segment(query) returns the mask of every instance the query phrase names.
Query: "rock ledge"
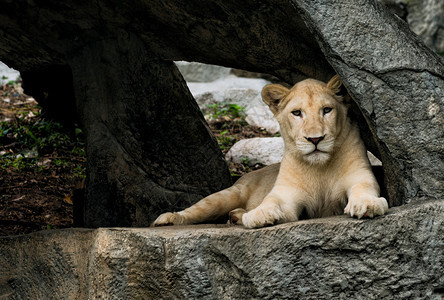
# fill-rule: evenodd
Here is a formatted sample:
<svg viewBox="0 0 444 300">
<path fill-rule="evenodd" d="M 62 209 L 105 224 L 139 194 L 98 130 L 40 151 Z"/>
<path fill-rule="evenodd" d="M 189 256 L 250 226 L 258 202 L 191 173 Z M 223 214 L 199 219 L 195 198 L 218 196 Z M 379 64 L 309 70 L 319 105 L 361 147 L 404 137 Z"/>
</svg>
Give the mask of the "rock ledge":
<svg viewBox="0 0 444 300">
<path fill-rule="evenodd" d="M 391 209 L 388 215 L 371 220 L 357 220 L 342 216 L 296 222 L 257 230 L 248 230 L 241 227 L 224 225 L 205 225 L 159 228 L 119 228 L 51 230 L 20 236 L 0 238 L 0 298 L 17 299 L 94 299 L 98 298 L 113 299 L 273 299 L 289 298 L 320 299 L 342 298 L 365 299 L 423 298 L 440 299 L 444 290 L 444 200 L 419 201 Z"/>
</svg>

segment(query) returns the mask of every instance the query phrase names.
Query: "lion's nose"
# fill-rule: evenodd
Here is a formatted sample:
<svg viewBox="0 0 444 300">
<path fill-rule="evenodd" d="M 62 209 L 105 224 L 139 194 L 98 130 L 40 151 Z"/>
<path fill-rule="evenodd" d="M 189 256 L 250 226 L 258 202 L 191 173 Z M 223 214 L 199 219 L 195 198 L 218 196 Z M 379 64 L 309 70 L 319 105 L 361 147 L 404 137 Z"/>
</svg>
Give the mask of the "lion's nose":
<svg viewBox="0 0 444 300">
<path fill-rule="evenodd" d="M 318 145 L 318 143 L 324 139 L 324 136 L 319 136 L 321 137 L 305 137 L 305 138 L 316 146 Z"/>
</svg>

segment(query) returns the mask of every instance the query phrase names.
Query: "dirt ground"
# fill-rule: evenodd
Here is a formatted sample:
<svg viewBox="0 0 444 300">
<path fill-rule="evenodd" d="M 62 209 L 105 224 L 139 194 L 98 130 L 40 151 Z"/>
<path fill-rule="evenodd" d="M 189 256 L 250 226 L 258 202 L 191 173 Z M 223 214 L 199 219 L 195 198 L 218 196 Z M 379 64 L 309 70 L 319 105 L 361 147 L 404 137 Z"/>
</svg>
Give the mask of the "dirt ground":
<svg viewBox="0 0 444 300">
<path fill-rule="evenodd" d="M 34 160 L 36 164 L 41 163 L 43 167 L 19 169 L 15 166 L 5 165 L 3 162 L 0 166 L 0 236 L 24 234 L 36 231 L 73 227 L 73 194 L 84 189 L 85 175 L 74 174 L 72 166 L 61 165 L 55 163 L 61 158 L 72 163 L 81 169 L 85 167 L 86 157 L 69 152 L 59 153 L 58 150 L 51 153 L 47 153 Z M 35 100 L 24 94 L 19 84 L 0 86 L 0 122 L 17 122 L 21 120 L 32 122 L 40 118 L 39 109 Z M 219 141 L 223 143 L 222 150 L 225 154 L 234 142 L 241 139 L 262 136 L 272 136 L 261 128 L 247 126 L 238 120 L 233 120 L 227 117 L 209 121 L 210 127 Z M 0 160 L 8 154 L 14 154 L 19 153 L 17 137 L 3 134 L 3 138 L 0 138 Z M 241 164 L 230 164 L 229 167 L 232 174 L 238 176 L 263 166 L 258 165 L 251 167 Z"/>
<path fill-rule="evenodd" d="M 19 156 L 19 142 L 16 134 L 1 132 L 0 137 L 0 193 L 0 236 L 7 235 L 23 234 L 41 230 L 69 227 L 73 225 L 72 200 L 72 193 L 75 188 L 81 186 L 84 181 L 83 177 L 72 174 L 72 170 L 64 165 L 55 165 L 60 159 L 60 153 L 47 153 L 36 159 L 29 161 L 37 163 L 42 163 L 42 167 L 34 168 L 18 168 L 14 165 L 8 165 L 7 155 Z M 19 84 L 0 86 L 0 122 L 17 123 L 20 119 L 21 124 L 30 124 L 38 119 L 39 109 L 35 100 L 24 94 Z M 63 154 L 63 159 L 71 161 L 75 164 L 84 166 L 85 162 L 84 158 L 68 152 Z"/>
</svg>

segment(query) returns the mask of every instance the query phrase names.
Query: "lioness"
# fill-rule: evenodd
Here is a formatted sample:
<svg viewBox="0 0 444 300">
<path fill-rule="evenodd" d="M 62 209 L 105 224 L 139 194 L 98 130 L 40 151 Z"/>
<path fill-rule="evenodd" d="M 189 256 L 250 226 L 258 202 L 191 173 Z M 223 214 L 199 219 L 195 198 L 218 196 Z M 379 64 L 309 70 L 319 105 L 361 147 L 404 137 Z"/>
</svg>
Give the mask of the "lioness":
<svg viewBox="0 0 444 300">
<path fill-rule="evenodd" d="M 153 226 L 191 224 L 214 219 L 229 213 L 229 222 L 243 225 L 249 229 L 298 220 L 303 212 L 310 218 L 323 217 L 345 213 L 360 218 L 364 216 L 372 217 L 386 213 L 388 209 L 387 201 L 379 195 L 379 186 L 372 172 L 363 142 L 360 137 L 358 129 L 347 116 L 348 107 L 342 96 L 338 95 L 342 83 L 336 74 L 327 84 L 310 78 L 298 83 L 289 90 L 281 85 L 269 84 L 262 89 L 262 99 L 269 107 L 280 124 L 281 133 L 285 143 L 285 150 L 282 162 L 245 175 L 231 187 L 206 197 L 190 207 L 180 212 L 162 214 L 154 221 Z"/>
</svg>

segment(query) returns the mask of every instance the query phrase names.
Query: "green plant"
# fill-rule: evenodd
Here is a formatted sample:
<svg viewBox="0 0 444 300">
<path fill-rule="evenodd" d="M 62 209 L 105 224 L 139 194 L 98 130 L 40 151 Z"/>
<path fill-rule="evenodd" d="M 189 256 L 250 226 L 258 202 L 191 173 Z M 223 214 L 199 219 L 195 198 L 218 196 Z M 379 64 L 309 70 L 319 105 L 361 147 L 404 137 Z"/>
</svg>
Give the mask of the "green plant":
<svg viewBox="0 0 444 300">
<path fill-rule="evenodd" d="M 0 158 L 0 166 L 4 168 L 13 168 L 19 171 L 30 170 L 39 172 L 50 165 L 41 163 L 42 158 L 45 157 L 51 162 L 51 166 L 59 168 L 70 169 L 79 176 L 84 176 L 84 167 L 78 165 L 82 162 L 74 162 L 70 157 L 75 155 L 85 160 L 85 147 L 83 133 L 80 128 L 75 128 L 73 132 L 64 128 L 60 123 L 39 118 L 26 119 L 26 114 L 22 114 L 17 116 L 15 121 L 7 122 L 0 122 L 0 144 L 5 145 Z"/>
<path fill-rule="evenodd" d="M 231 134 L 237 128 L 238 133 L 240 126 L 248 126 L 245 120 L 246 115 L 245 112 L 245 108 L 244 108 L 236 104 L 225 103 L 224 102 L 220 103 L 208 105 L 205 111 L 207 111 L 208 119 L 213 122 L 213 130 L 217 139 L 219 146 L 222 151 L 228 150 L 237 140 L 236 136 Z"/>
<path fill-rule="evenodd" d="M 251 163 L 249 158 L 247 157 L 242 157 L 241 160 L 241 164 L 247 167 L 250 166 L 250 162 Z"/>
<path fill-rule="evenodd" d="M 228 130 L 224 130 L 219 132 L 219 135 L 216 135 L 216 137 L 218 141 L 219 146 L 221 149 L 222 150 L 226 150 L 230 148 L 236 141 L 236 140 L 237 139 L 230 135 Z"/>
<path fill-rule="evenodd" d="M 239 118 L 243 120 L 246 116 L 245 112 L 245 108 L 235 104 L 226 103 L 222 102 L 223 103 L 219 103 L 207 105 L 209 112 L 210 115 L 212 119 L 216 119 L 223 116 L 226 116 L 232 119 L 236 119 Z"/>
</svg>

